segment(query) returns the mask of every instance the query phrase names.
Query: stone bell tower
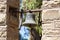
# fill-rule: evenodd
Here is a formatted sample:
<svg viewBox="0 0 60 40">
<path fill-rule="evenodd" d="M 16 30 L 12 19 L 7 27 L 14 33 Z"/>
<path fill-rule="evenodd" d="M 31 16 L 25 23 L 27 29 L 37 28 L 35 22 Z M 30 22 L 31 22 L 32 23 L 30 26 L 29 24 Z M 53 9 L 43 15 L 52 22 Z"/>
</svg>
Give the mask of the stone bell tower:
<svg viewBox="0 0 60 40">
<path fill-rule="evenodd" d="M 19 0 L 0 0 L 0 40 L 18 40 L 19 39 L 18 36 L 19 38 L 18 33 L 18 28 L 19 16 L 17 12 L 12 12 L 15 10 L 19 10 Z"/>
<path fill-rule="evenodd" d="M 42 33 L 42 40 L 60 40 L 60 0 L 43 0 L 43 3 L 42 8 L 44 8 L 44 10 L 42 12 L 42 30 L 43 28 Z"/>
</svg>

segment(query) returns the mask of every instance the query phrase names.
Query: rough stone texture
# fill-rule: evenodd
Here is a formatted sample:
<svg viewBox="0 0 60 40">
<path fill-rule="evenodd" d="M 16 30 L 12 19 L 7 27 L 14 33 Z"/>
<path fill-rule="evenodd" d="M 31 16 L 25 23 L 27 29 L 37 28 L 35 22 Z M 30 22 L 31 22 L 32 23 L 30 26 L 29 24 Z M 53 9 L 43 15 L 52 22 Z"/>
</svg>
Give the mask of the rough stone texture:
<svg viewBox="0 0 60 40">
<path fill-rule="evenodd" d="M 19 0 L 0 0 L 0 40 L 18 40 L 19 39 L 18 32 L 18 20 L 19 22 L 18 17 L 18 13 L 16 13 L 17 18 L 16 16 L 15 18 L 15 14 L 13 15 L 11 14 L 14 14 L 9 12 L 9 7 L 17 8 L 18 11 L 19 9 Z"/>
<path fill-rule="evenodd" d="M 43 3 L 42 8 L 46 8 L 46 9 L 42 11 L 42 30 L 43 28 L 42 33 L 42 40 L 60 40 L 60 0 L 52 0 L 50 1 L 43 1 Z"/>
<path fill-rule="evenodd" d="M 7 32 L 6 29 L 7 31 L 6 19 L 6 5 L 7 7 L 6 2 L 8 0 L 0 0 L 0 40 L 6 40 L 7 36 Z"/>
<path fill-rule="evenodd" d="M 57 10 L 53 9 L 49 9 L 51 10 L 45 10 L 41 13 L 43 13 L 42 17 L 42 21 L 49 20 L 51 20 L 60 19 L 60 14 L 58 8 Z"/>
<path fill-rule="evenodd" d="M 60 0 L 54 0 L 48 1 L 44 0 L 46 1 L 43 0 L 43 1 L 42 5 L 43 3 L 42 8 L 55 8 L 60 7 Z"/>
<path fill-rule="evenodd" d="M 15 11 L 13 10 L 19 10 L 19 0 L 7 0 L 7 4 L 8 2 L 7 7 L 7 27 L 8 25 L 7 30 L 7 40 L 19 40 L 18 27 L 19 23 L 18 25 L 19 19 L 18 15 L 19 17 L 18 13 L 14 12 L 10 12 L 11 10 Z"/>
<path fill-rule="evenodd" d="M 6 27 L 8 26 L 0 26 L 0 40 L 6 40 L 7 36 L 7 28 Z"/>
</svg>

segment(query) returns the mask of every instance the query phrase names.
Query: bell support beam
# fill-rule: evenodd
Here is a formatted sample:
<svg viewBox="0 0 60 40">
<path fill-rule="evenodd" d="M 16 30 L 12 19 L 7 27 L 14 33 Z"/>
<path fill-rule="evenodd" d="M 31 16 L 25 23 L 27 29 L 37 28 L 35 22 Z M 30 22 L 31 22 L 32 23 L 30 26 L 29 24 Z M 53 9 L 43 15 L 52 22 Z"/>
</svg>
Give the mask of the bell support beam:
<svg viewBox="0 0 60 40">
<path fill-rule="evenodd" d="M 24 10 L 24 12 L 31 12 L 29 11 L 34 12 L 41 12 L 43 10 L 41 9 L 36 9 L 34 10 Z"/>
<path fill-rule="evenodd" d="M 40 8 L 40 9 L 28 10 L 24 10 L 23 8 L 23 11 L 24 13 L 32 11 L 30 12 L 41 12 L 43 10 L 59 10 L 59 7 L 58 9 L 54 8 L 47 8 L 49 9 L 45 8 Z M 22 12 L 17 10 L 16 12 L 20 13 Z"/>
<path fill-rule="evenodd" d="M 36 10 L 23 10 L 24 13 L 32 11 L 30 12 L 41 12 L 43 10 L 39 9 L 34 9 Z M 20 11 L 16 11 L 20 13 L 22 12 Z"/>
<path fill-rule="evenodd" d="M 41 12 L 43 10 L 41 9 L 30 10 L 23 10 L 22 8 L 23 11 L 23 13 L 32 12 Z M 11 10 L 12 14 L 13 12 L 16 13 L 21 13 L 22 11 L 16 10 Z"/>
</svg>

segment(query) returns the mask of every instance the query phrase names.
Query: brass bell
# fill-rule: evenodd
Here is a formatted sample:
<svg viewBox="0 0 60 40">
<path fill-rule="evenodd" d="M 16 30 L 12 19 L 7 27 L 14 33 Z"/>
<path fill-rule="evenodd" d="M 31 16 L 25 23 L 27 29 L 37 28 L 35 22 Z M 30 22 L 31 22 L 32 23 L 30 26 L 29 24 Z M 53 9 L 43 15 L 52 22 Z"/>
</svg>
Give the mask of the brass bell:
<svg viewBox="0 0 60 40">
<path fill-rule="evenodd" d="M 35 21 L 34 20 L 33 15 L 35 15 L 29 12 L 27 13 L 26 14 L 26 19 L 24 23 L 23 21 L 23 25 L 28 26 L 36 26 L 37 25 Z"/>
</svg>

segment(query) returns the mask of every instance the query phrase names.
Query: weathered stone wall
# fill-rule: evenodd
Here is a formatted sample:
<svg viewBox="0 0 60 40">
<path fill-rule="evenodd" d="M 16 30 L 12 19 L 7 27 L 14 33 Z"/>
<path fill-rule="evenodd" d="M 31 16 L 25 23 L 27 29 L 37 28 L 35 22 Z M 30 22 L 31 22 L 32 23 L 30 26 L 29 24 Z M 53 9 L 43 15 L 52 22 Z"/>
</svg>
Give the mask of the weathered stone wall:
<svg viewBox="0 0 60 40">
<path fill-rule="evenodd" d="M 46 9 L 42 11 L 42 40 L 60 40 L 60 0 L 54 0 L 50 1 L 43 1 L 43 3 L 42 8 L 46 8 Z"/>
<path fill-rule="evenodd" d="M 6 29 L 7 31 L 6 19 L 6 7 L 7 5 L 6 4 L 7 0 L 0 0 L 0 40 L 6 40 L 7 36 L 7 32 Z"/>
</svg>

